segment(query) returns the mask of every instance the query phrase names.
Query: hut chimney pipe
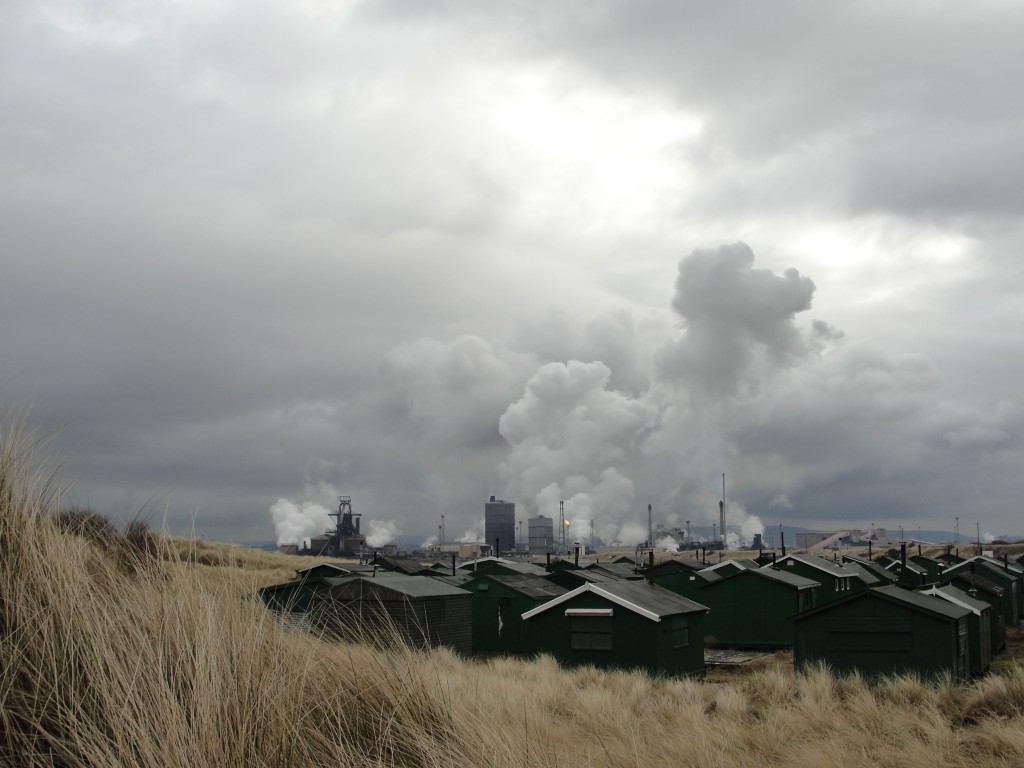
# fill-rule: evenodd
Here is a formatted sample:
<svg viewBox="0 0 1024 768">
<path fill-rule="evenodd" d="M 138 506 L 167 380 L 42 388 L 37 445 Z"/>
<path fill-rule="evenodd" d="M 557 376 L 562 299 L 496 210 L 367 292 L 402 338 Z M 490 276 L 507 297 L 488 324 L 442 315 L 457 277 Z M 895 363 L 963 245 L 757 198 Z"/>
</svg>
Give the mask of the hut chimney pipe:
<svg viewBox="0 0 1024 768">
<path fill-rule="evenodd" d="M 653 547 L 649 552 L 649 557 L 647 573 L 647 580 L 649 584 L 654 584 L 654 552 Z"/>
<path fill-rule="evenodd" d="M 579 566 L 580 548 L 579 544 L 574 544 L 574 565 L 578 567 Z"/>
<path fill-rule="evenodd" d="M 549 572 L 551 571 L 551 554 L 549 550 L 546 554 L 546 561 L 545 570 Z"/>
<path fill-rule="evenodd" d="M 455 576 L 456 574 L 456 553 L 453 551 L 451 554 L 451 561 L 452 561 L 451 565 L 452 575 Z"/>
<path fill-rule="evenodd" d="M 781 551 L 782 557 L 786 557 L 786 550 L 784 536 L 784 532 L 780 529 L 780 533 Z"/>
</svg>

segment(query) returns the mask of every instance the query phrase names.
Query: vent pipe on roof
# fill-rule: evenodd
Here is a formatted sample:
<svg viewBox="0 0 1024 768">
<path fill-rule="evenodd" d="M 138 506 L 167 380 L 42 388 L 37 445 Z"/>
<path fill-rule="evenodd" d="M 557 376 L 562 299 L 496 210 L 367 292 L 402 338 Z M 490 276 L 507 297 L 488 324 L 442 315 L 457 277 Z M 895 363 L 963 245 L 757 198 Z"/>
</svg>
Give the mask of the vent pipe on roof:
<svg viewBox="0 0 1024 768">
<path fill-rule="evenodd" d="M 782 557 L 786 557 L 786 550 L 784 537 L 784 533 L 781 529 L 780 531 L 781 551 Z"/>
<path fill-rule="evenodd" d="M 649 584 L 654 584 L 654 552 L 653 547 L 649 552 L 649 563 L 647 571 L 647 580 Z"/>
<path fill-rule="evenodd" d="M 905 586 L 909 581 L 907 573 L 907 565 L 906 542 L 900 542 L 900 561 L 901 563 L 899 583 Z"/>
<path fill-rule="evenodd" d="M 869 538 L 868 543 L 868 556 L 869 562 L 872 558 L 872 542 Z"/>
<path fill-rule="evenodd" d="M 775 567 L 776 565 L 776 554 L 773 550 L 772 555 L 772 566 Z"/>
<path fill-rule="evenodd" d="M 451 563 L 452 575 L 455 576 L 456 574 L 456 554 L 454 551 L 451 553 L 452 565 Z"/>
<path fill-rule="evenodd" d="M 549 550 L 546 554 L 546 561 L 545 570 L 549 572 L 551 571 L 551 553 Z"/>
<path fill-rule="evenodd" d="M 496 558 L 500 558 L 500 538 L 496 537 L 495 540 L 495 550 L 494 555 Z"/>
</svg>

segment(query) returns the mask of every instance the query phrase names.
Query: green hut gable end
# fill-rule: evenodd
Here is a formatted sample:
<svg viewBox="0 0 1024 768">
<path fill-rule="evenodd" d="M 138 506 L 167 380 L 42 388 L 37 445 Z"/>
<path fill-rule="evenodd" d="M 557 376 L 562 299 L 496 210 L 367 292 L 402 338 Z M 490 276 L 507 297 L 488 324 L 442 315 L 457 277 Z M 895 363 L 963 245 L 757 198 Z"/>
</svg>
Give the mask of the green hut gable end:
<svg viewBox="0 0 1024 768">
<path fill-rule="evenodd" d="M 708 606 L 711 611 L 705 619 L 706 641 L 717 646 L 756 648 L 788 648 L 794 645 L 792 615 L 814 608 L 815 591 L 821 586 L 818 582 L 788 572 L 762 568 L 736 570 L 701 585 L 697 601 Z"/>
<path fill-rule="evenodd" d="M 658 675 L 703 676 L 703 621 L 706 607 L 652 584 L 640 581 L 609 581 L 601 583 L 586 583 L 523 614 L 522 618 L 528 625 L 529 646 L 537 653 L 548 653 L 566 665 L 588 664 L 605 668 L 639 668 Z"/>
<path fill-rule="evenodd" d="M 859 672 L 870 677 L 893 674 L 914 673 L 928 677 L 950 676 L 955 680 L 965 680 L 969 674 L 969 656 L 968 609 L 939 599 L 895 586 L 886 586 L 855 593 L 844 599 L 831 602 L 793 618 L 795 634 L 794 663 L 799 670 L 812 663 L 823 662 L 839 673 Z"/>
</svg>

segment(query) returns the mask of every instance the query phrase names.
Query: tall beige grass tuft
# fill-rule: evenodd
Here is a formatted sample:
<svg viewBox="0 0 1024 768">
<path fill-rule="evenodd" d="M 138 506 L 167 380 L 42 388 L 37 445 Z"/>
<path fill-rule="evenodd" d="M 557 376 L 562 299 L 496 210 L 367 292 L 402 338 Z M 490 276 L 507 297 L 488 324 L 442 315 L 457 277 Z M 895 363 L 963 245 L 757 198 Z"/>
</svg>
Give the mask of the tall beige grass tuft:
<svg viewBox="0 0 1024 768">
<path fill-rule="evenodd" d="M 1017 668 L 966 687 L 905 677 L 870 684 L 857 677 L 837 677 L 821 666 L 798 675 L 781 662 L 719 683 L 651 677 L 646 674 L 559 668 L 550 658 L 467 661 L 447 652 L 335 642 L 284 629 L 251 597 L 254 586 L 286 578 L 295 562 L 238 548 L 148 536 L 141 545 L 85 514 L 61 516 L 51 476 L 37 470 L 31 434 L 14 429 L 2 433 L 0 472 L 0 764 L 12 766 L 518 766 L 759 766 L 781 762 L 813 766 L 1018 766 L 1024 764 L 1024 674 Z"/>
</svg>

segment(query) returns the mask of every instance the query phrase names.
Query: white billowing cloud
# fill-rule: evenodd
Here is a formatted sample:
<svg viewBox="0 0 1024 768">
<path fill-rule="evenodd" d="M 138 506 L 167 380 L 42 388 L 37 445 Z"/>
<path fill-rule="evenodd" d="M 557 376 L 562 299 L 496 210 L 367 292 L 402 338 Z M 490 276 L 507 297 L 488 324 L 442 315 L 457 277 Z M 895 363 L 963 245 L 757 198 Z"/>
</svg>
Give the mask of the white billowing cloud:
<svg viewBox="0 0 1024 768">
<path fill-rule="evenodd" d="M 560 499 L 568 499 L 567 519 L 616 519 L 626 512 L 632 493 L 632 483 L 615 468 L 628 461 L 634 450 L 638 433 L 649 420 L 647 405 L 607 388 L 611 371 L 601 362 L 583 363 L 575 360 L 567 363 L 550 363 L 542 366 L 528 382 L 522 397 L 510 405 L 499 420 L 499 431 L 512 448 L 498 470 L 506 485 L 506 497 L 524 501 L 529 510 L 550 513 L 553 503 Z"/>
<path fill-rule="evenodd" d="M 278 545 L 291 544 L 301 545 L 305 539 L 321 534 L 331 526 L 331 520 L 328 515 L 328 509 L 318 503 L 310 501 L 295 502 L 280 497 L 269 509 L 274 525 Z"/>
<path fill-rule="evenodd" d="M 370 547 L 382 547 L 387 544 L 394 542 L 401 533 L 401 525 L 395 521 L 370 519 L 368 521 L 365 533 L 366 537 L 366 545 Z"/>
<path fill-rule="evenodd" d="M 658 362 L 661 376 L 713 396 L 732 393 L 743 387 L 756 388 L 770 371 L 792 364 L 807 353 L 807 344 L 794 323 L 796 313 L 809 309 L 815 287 L 811 280 L 788 268 L 781 277 L 768 270 L 753 268 L 754 255 L 748 244 L 737 243 L 713 249 L 698 250 L 680 261 L 672 306 L 685 322 L 685 333 L 661 351 Z"/>
</svg>

